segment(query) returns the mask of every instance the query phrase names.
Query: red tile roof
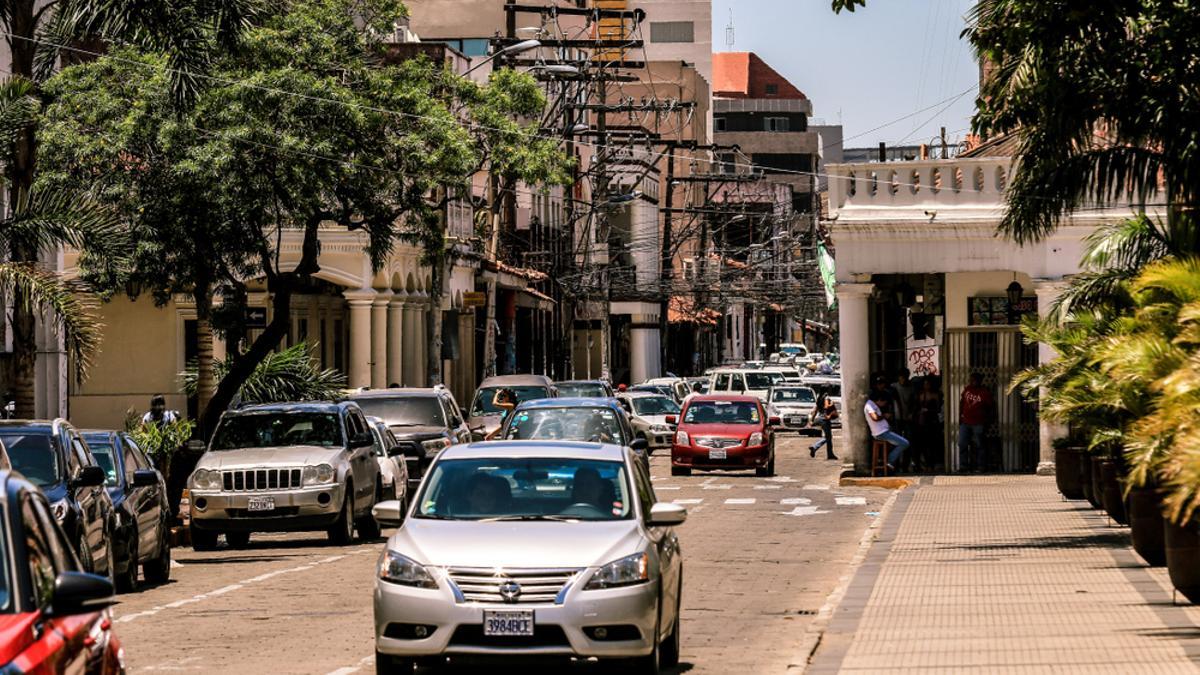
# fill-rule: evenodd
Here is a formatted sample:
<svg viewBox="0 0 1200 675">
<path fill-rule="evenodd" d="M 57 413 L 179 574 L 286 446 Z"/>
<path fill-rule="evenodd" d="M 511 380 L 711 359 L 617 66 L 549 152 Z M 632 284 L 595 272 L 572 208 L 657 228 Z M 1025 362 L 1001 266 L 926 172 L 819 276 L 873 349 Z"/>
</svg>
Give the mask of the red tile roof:
<svg viewBox="0 0 1200 675">
<path fill-rule="evenodd" d="M 758 98 L 803 99 L 807 98 L 801 91 L 752 52 L 719 52 L 713 54 L 713 96 L 723 98 Z M 776 91 L 772 93 L 767 93 L 767 85 L 775 85 Z"/>
</svg>

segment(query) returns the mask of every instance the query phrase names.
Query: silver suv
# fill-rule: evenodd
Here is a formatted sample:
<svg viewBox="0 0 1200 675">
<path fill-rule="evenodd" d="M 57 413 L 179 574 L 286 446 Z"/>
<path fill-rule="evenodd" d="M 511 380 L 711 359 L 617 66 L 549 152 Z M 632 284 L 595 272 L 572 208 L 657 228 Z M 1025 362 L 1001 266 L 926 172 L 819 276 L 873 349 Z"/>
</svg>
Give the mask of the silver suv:
<svg viewBox="0 0 1200 675">
<path fill-rule="evenodd" d="M 384 526 L 399 526 L 379 560 L 374 603 L 377 672 L 412 672 L 415 660 L 436 662 L 452 655 L 523 657 L 546 656 L 633 660 L 634 672 L 658 673 L 660 666 L 674 666 L 679 656 L 682 553 L 674 527 L 684 522 L 687 512 L 679 505 L 656 502 L 649 475 L 631 449 L 614 445 L 553 441 L 505 441 L 456 446 L 444 450 L 434 462 L 405 520 L 396 501 L 377 505 L 375 515 Z"/>
<path fill-rule="evenodd" d="M 246 546 L 252 532 L 326 530 L 333 544 L 351 544 L 356 532 L 369 540 L 379 536 L 379 527 L 370 511 L 380 496 L 381 481 L 374 453 L 374 439 L 362 410 L 352 401 L 255 405 L 224 413 L 205 453 L 190 477 L 190 527 L 193 546 L 199 550 L 215 548 L 218 535 L 223 532 L 230 547 Z"/>
</svg>

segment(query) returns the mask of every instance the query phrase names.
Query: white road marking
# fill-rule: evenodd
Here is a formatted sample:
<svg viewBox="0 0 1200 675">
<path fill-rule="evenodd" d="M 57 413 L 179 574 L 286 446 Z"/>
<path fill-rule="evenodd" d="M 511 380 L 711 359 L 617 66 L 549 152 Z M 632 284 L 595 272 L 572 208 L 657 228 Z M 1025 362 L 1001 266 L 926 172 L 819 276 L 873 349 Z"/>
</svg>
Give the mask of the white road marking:
<svg viewBox="0 0 1200 675">
<path fill-rule="evenodd" d="M 754 489 L 757 490 L 779 490 L 783 489 L 783 486 L 777 485 L 764 485 L 760 486 L 755 486 Z"/>
<path fill-rule="evenodd" d="M 790 477 L 786 476 L 777 476 L 773 477 L 767 478 L 765 480 L 770 482 L 781 483 L 788 483 L 799 482 L 794 479 Z"/>
<path fill-rule="evenodd" d="M 801 489 L 806 490 L 828 490 L 831 488 L 827 485 L 807 484 Z"/>
<path fill-rule="evenodd" d="M 683 505 L 696 505 L 700 504 L 705 500 L 701 499 L 677 499 L 672 501 L 673 503 Z"/>
<path fill-rule="evenodd" d="M 845 506 L 854 505 L 865 505 L 866 503 L 865 497 L 837 496 L 835 500 L 837 505 Z"/>
<path fill-rule="evenodd" d="M 681 490 L 681 486 L 654 486 L 654 490 L 658 491 L 661 490 L 665 490 L 672 491 Z"/>
<path fill-rule="evenodd" d="M 145 667 L 143 670 L 150 671 L 172 671 L 195 670 L 203 670 L 202 666 L 197 663 L 202 661 L 202 657 L 182 657 L 184 658 L 170 660 L 154 665 Z"/>
<path fill-rule="evenodd" d="M 800 516 L 806 516 L 820 514 L 826 514 L 831 512 L 822 510 L 817 506 L 797 506 L 790 512 L 780 512 L 781 515 Z"/>
<path fill-rule="evenodd" d="M 358 662 L 355 666 L 345 667 L 330 672 L 328 675 L 350 675 L 357 672 L 367 665 L 373 664 L 375 658 L 373 655 L 364 658 Z"/>
<path fill-rule="evenodd" d="M 811 499 L 805 498 L 785 498 L 780 501 L 780 505 L 807 505 L 811 504 Z"/>
<path fill-rule="evenodd" d="M 368 552 L 372 549 L 362 549 L 342 555 L 332 556 L 308 564 L 277 570 L 250 578 L 237 583 L 162 605 L 156 606 L 148 610 L 122 616 L 115 619 L 116 623 L 126 623 L 143 617 L 155 615 L 164 610 L 177 608 L 215 598 L 230 592 L 241 589 L 248 585 L 260 582 L 280 575 L 293 573 L 312 569 L 316 566 L 340 560 L 350 555 L 355 555 Z"/>
<path fill-rule="evenodd" d="M 720 484 L 716 485 L 706 484 L 702 484 L 701 488 L 705 490 L 727 490 L 732 488 L 734 486 L 727 484 Z"/>
<path fill-rule="evenodd" d="M 752 498 L 740 498 L 736 499 L 726 499 L 724 503 L 727 505 L 750 505 L 756 503 L 756 499 Z"/>
</svg>

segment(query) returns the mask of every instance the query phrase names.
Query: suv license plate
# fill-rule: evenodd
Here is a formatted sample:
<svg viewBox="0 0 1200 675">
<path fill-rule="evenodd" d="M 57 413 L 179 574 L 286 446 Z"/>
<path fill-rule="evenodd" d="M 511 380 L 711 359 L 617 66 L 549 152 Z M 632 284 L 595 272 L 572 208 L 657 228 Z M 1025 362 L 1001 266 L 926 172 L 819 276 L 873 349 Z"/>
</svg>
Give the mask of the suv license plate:
<svg viewBox="0 0 1200 675">
<path fill-rule="evenodd" d="M 273 497 L 249 497 L 247 504 L 247 511 L 252 512 L 270 511 L 275 509 L 275 502 Z"/>
<path fill-rule="evenodd" d="M 727 458 L 727 449 L 709 449 L 709 459 L 716 460 L 723 460 Z"/>
<path fill-rule="evenodd" d="M 484 636 L 534 636 L 534 612 L 530 610 L 484 610 Z"/>
</svg>

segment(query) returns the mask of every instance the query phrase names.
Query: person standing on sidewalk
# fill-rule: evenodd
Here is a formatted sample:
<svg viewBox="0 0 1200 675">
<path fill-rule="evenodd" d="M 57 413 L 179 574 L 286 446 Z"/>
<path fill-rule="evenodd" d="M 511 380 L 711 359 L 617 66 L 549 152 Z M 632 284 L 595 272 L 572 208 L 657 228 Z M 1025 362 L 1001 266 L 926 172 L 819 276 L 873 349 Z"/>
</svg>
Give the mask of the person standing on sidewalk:
<svg viewBox="0 0 1200 675">
<path fill-rule="evenodd" d="M 941 445 L 939 438 L 942 432 L 942 406 L 941 393 L 936 385 L 934 377 L 927 374 L 922 380 L 920 390 L 917 395 L 916 430 L 916 443 L 913 460 L 926 469 L 932 469 L 940 463 L 937 453 Z"/>
<path fill-rule="evenodd" d="M 898 374 L 896 382 L 892 383 L 890 388 L 893 399 L 893 416 L 890 423 L 895 432 L 907 438 L 913 438 L 915 429 L 916 397 L 916 390 L 910 379 L 910 370 L 902 368 Z M 911 453 L 903 458 L 901 468 L 907 471 L 911 463 L 917 459 Z"/>
<path fill-rule="evenodd" d="M 981 373 L 975 372 L 970 374 L 970 384 L 964 388 L 960 398 L 960 415 L 957 442 L 960 459 L 964 472 L 981 472 L 986 470 L 985 429 L 990 420 L 994 401 L 991 391 L 982 384 Z"/>
<path fill-rule="evenodd" d="M 815 457 L 816 452 L 823 446 L 826 448 L 826 460 L 838 460 L 833 451 L 832 426 L 832 421 L 837 418 L 838 414 L 836 407 L 826 394 L 822 393 L 818 399 L 813 422 L 822 429 L 823 437 L 810 446 L 810 457 Z"/>
<path fill-rule="evenodd" d="M 890 426 L 880 405 L 886 403 L 888 395 L 884 390 L 877 389 L 872 391 L 869 398 L 864 407 L 864 413 L 872 436 L 875 440 L 884 441 L 893 446 L 888 458 L 888 470 L 894 472 L 897 464 L 910 444 L 908 440 L 890 429 Z"/>
</svg>

